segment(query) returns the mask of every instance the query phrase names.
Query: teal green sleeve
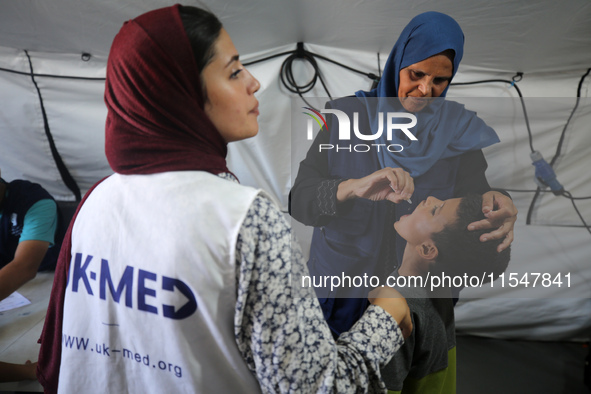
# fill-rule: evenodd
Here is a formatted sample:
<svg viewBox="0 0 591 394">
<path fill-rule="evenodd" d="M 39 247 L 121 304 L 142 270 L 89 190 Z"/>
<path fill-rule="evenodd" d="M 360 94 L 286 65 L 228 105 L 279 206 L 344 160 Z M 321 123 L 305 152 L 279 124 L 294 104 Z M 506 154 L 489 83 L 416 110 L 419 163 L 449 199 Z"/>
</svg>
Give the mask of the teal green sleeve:
<svg viewBox="0 0 591 394">
<path fill-rule="evenodd" d="M 24 220 L 23 230 L 19 242 L 30 240 L 48 241 L 52 247 L 54 243 L 54 237 L 57 226 L 58 217 L 56 204 L 53 200 L 45 199 L 37 202 L 27 211 Z"/>
</svg>

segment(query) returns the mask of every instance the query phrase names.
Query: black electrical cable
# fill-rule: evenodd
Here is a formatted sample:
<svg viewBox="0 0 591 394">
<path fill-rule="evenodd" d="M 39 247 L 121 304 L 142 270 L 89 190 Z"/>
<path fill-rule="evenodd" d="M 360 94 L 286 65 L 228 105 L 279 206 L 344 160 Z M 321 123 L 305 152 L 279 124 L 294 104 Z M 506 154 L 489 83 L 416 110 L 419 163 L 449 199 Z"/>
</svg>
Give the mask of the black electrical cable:
<svg viewBox="0 0 591 394">
<path fill-rule="evenodd" d="M 302 94 L 311 91 L 316 84 L 317 80 L 320 80 L 328 96 L 332 99 L 332 97 L 323 80 L 317 63 L 313 54 L 303 49 L 303 43 L 297 43 L 297 49 L 285 59 L 281 66 L 280 73 L 280 78 L 283 84 L 290 92 L 298 94 L 303 98 Z M 300 85 L 296 82 L 293 73 L 293 62 L 297 60 L 303 60 L 308 62 L 314 69 L 314 74 L 311 80 L 306 83 L 307 84 Z"/>
<path fill-rule="evenodd" d="M 569 198 L 577 214 L 582 222 L 584 226 L 591 235 L 591 229 L 589 225 L 586 222 L 575 203 L 574 199 L 569 191 L 565 191 L 561 194 L 567 198 Z"/>
<path fill-rule="evenodd" d="M 356 69 L 331 59 L 318 54 L 312 54 L 312 55 L 321 59 L 332 63 L 340 66 L 344 68 L 357 73 L 365 76 L 373 80 L 375 80 L 379 77 L 372 73 L 367 73 L 363 71 L 359 70 Z"/>
<path fill-rule="evenodd" d="M 486 83 L 494 83 L 499 82 L 504 83 L 508 83 L 515 88 L 520 98 L 524 114 L 528 135 L 530 150 L 534 153 L 533 141 L 533 137 L 529 123 L 529 119 L 523 97 L 522 93 L 516 83 L 521 80 L 523 73 L 519 72 L 512 78 L 512 81 L 501 79 L 494 79 L 457 83 L 453 83 L 450 85 L 470 85 Z M 582 84 L 586 76 L 591 72 L 591 67 L 581 78 L 578 85 L 577 94 L 577 100 L 573 109 L 562 131 L 555 155 L 551 161 L 550 166 L 554 164 L 560 155 L 567 128 L 577 108 L 580 100 Z M 506 190 L 516 192 L 531 192 L 535 193 L 528 209 L 526 220 L 527 225 L 531 224 L 531 219 L 536 201 L 540 194 L 547 191 L 541 189 L 538 185 L 537 190 Z M 591 230 L 576 206 L 575 200 L 591 199 L 591 196 L 587 197 L 573 197 L 571 193 L 567 191 L 563 191 L 561 195 L 570 199 L 576 212 L 587 230 L 591 233 Z"/>
<path fill-rule="evenodd" d="M 538 191 L 539 190 L 532 190 L 534 189 L 529 190 L 519 189 L 502 189 L 508 192 L 525 193 L 534 193 Z M 569 198 L 575 200 L 582 200 L 591 199 L 591 196 L 581 197 L 575 197 L 571 195 Z M 540 192 L 545 193 L 553 193 L 553 191 L 549 190 L 540 190 Z"/>
<path fill-rule="evenodd" d="M 292 51 L 288 51 L 266 57 L 248 62 L 243 63 L 244 66 L 247 66 L 279 57 L 287 55 L 287 58 L 283 62 L 280 69 L 280 78 L 283 85 L 290 92 L 298 94 L 309 107 L 314 107 L 304 98 L 303 94 L 313 89 L 319 78 L 328 96 L 332 99 L 332 98 L 320 74 L 318 66 L 313 54 L 303 49 L 303 43 L 298 43 L 296 49 Z M 314 69 L 314 76 L 309 82 L 304 85 L 299 85 L 294 79 L 292 65 L 296 59 L 308 61 Z"/>
<path fill-rule="evenodd" d="M 248 62 L 241 63 L 245 66 L 249 66 L 253 64 L 259 63 L 265 61 L 278 57 L 291 54 L 295 52 L 295 51 L 291 50 L 293 51 L 288 51 L 277 54 L 272 55 L 259 59 Z"/>
<path fill-rule="evenodd" d="M 569 192 L 564 191 L 560 194 L 569 199 L 570 199 L 577 213 L 583 224 L 583 226 L 571 225 L 566 225 L 554 224 L 551 226 L 562 227 L 576 227 L 585 228 L 589 230 L 591 228 L 586 222 L 582 216 L 578 208 L 574 202 L 576 200 L 582 200 L 591 199 L 591 196 L 581 197 L 575 197 Z M 549 190 L 540 190 L 542 189 L 534 190 L 512 189 L 503 189 L 508 192 L 523 193 L 537 193 L 539 192 L 544 193 L 548 192 L 549 193 L 553 191 Z"/>
<path fill-rule="evenodd" d="M 586 72 L 581 78 L 578 85 L 577 91 L 576 102 L 574 107 L 562 131 L 556 151 L 554 157 L 550 160 L 550 164 L 552 167 L 560 155 L 567 128 L 574 114 L 578 107 L 581 95 L 581 90 L 583 82 L 587 75 L 591 72 L 591 67 Z"/>
<path fill-rule="evenodd" d="M 458 86 L 479 84 L 490 83 L 506 83 L 511 85 L 511 87 L 514 87 L 519 96 L 522 107 L 524 113 L 524 117 L 528 134 L 528 139 L 531 151 L 534 152 L 533 143 L 533 136 L 529 122 L 529 118 L 522 93 L 516 83 L 522 80 L 523 74 L 522 72 L 517 72 L 512 78 L 512 80 L 498 79 L 493 79 L 465 82 L 451 83 L 450 86 Z"/>
<path fill-rule="evenodd" d="M 502 190 L 504 190 L 508 192 L 525 193 L 534 193 L 538 191 L 539 190 L 530 189 L 532 190 L 516 189 L 507 189 L 503 188 Z M 541 192 L 552 192 L 549 190 L 541 190 Z"/>
<path fill-rule="evenodd" d="M 59 75 L 45 74 L 40 74 L 29 72 L 25 72 L 8 69 L 0 67 L 0 71 L 22 75 L 34 77 L 44 77 L 49 78 L 68 79 L 78 80 L 101 81 L 105 81 L 105 77 L 90 77 L 68 76 Z"/>
<path fill-rule="evenodd" d="M 377 78 L 374 79 L 372 84 L 370 90 L 376 89 L 382 77 L 381 69 L 381 65 L 380 54 L 381 53 L 377 52 L 377 58 L 378 74 Z"/>
<path fill-rule="evenodd" d="M 76 182 L 68 170 L 59 153 L 50 130 L 46 112 L 41 92 L 39 87 L 35 79 L 35 76 L 31 59 L 26 49 L 25 52 L 29 63 L 31 79 L 36 89 L 39 99 L 40 107 L 43 119 L 45 133 L 49 143 L 51 152 L 59 172 L 66 186 L 72 191 L 75 196 L 77 201 L 81 201 L 81 192 Z"/>
<path fill-rule="evenodd" d="M 591 70 L 591 68 L 586 70 L 586 72 L 580 79 L 577 90 L 577 97 L 575 105 L 561 133 L 561 134 L 555 155 L 554 156 L 549 163 L 551 167 L 553 166 L 560 155 L 562 147 L 563 142 L 567 128 L 578 106 L 580 100 L 582 84 L 583 84 L 584 80 Z M 527 225 L 531 224 L 531 219 L 535 205 L 535 204 L 540 194 L 541 187 L 538 187 L 538 191 L 533 197 L 527 212 L 526 221 Z M 576 210 L 576 205 L 574 204 L 574 200 L 570 199 L 575 207 Z M 570 195 L 570 193 L 566 192 L 567 193 Z"/>
<path fill-rule="evenodd" d="M 248 62 L 243 63 L 244 67 L 281 56 L 288 55 L 281 66 L 280 73 L 280 78 L 282 83 L 287 90 L 300 96 L 308 106 L 313 107 L 306 100 L 303 95 L 314 88 L 319 79 L 328 96 L 332 99 L 332 97 L 321 74 L 316 58 L 333 63 L 353 72 L 366 76 L 371 79 L 376 83 L 381 78 L 372 73 L 365 72 L 346 65 L 321 55 L 305 50 L 303 42 L 298 42 L 295 50 L 284 52 Z M 299 85 L 295 80 L 292 67 L 295 60 L 302 60 L 306 61 L 312 65 L 314 72 L 312 79 L 305 84 Z"/>
<path fill-rule="evenodd" d="M 323 60 L 333 63 L 349 70 L 360 74 L 366 76 L 371 79 L 381 79 L 381 70 L 379 70 L 380 75 L 376 76 L 375 74 L 362 71 L 333 60 L 329 58 L 308 51 L 303 48 L 303 43 L 299 42 L 296 50 L 283 52 L 275 55 L 271 55 L 267 57 L 243 63 L 244 66 L 247 66 L 258 63 L 278 57 L 286 55 L 290 55 L 295 53 L 299 51 L 300 54 L 304 54 L 308 55 L 312 57 L 317 57 Z M 378 63 L 379 61 L 379 52 L 378 54 Z"/>
<path fill-rule="evenodd" d="M 588 226 L 582 225 L 562 224 L 552 223 L 554 224 L 539 224 L 536 226 L 545 227 L 550 227 L 569 228 L 578 228 L 587 229 L 590 227 Z"/>
</svg>

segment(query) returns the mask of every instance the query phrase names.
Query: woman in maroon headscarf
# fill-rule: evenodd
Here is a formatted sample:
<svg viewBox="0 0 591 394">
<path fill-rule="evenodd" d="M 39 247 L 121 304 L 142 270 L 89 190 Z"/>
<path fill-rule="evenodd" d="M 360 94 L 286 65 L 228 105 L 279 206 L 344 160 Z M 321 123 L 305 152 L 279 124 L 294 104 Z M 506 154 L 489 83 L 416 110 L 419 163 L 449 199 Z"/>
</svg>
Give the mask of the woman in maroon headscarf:
<svg viewBox="0 0 591 394">
<path fill-rule="evenodd" d="M 377 298 L 357 325 L 334 342 L 312 289 L 292 285 L 290 279 L 308 274 L 299 248 L 292 248 L 290 228 L 281 212 L 262 191 L 240 185 L 225 165 L 227 143 L 258 134 L 258 82 L 242 65 L 232 41 L 215 16 L 201 9 L 177 6 L 152 11 L 125 23 L 113 43 L 108 63 L 105 99 L 108 109 L 106 128 L 106 155 L 115 174 L 98 183 L 86 196 L 64 241 L 42 337 L 38 377 L 47 392 L 248 392 L 348 392 L 385 390 L 379 370 L 392 356 L 411 329 L 406 302 L 401 298 Z"/>
</svg>

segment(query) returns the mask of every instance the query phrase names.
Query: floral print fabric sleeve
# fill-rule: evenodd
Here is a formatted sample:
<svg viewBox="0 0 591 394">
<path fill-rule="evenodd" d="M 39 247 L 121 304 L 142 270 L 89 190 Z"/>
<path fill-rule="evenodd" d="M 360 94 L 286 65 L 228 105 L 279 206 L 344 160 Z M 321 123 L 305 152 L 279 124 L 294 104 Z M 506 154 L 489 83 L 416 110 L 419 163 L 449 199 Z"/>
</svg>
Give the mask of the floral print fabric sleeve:
<svg viewBox="0 0 591 394">
<path fill-rule="evenodd" d="M 301 251 L 292 238 L 291 230 L 283 213 L 266 197 L 259 195 L 253 203 L 238 235 L 236 250 L 237 274 L 237 299 L 235 317 L 235 333 L 237 344 L 244 358 L 256 376 L 264 392 L 331 393 L 386 392 L 380 373 L 380 366 L 386 364 L 403 342 L 401 331 L 393 318 L 381 308 L 372 305 L 358 322 L 335 342 L 324 320 L 318 301 L 312 288 L 299 288 L 297 280 L 308 273 Z"/>
</svg>

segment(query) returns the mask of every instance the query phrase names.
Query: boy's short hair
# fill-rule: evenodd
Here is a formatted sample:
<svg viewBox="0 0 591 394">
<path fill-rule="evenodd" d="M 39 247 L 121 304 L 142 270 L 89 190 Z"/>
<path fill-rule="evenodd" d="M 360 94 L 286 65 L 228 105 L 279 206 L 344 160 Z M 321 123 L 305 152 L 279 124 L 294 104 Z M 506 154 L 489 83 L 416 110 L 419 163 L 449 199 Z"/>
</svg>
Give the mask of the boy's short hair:
<svg viewBox="0 0 591 394">
<path fill-rule="evenodd" d="M 492 272 L 493 280 L 506 270 L 510 259 L 510 246 L 500 253 L 496 250 L 502 239 L 481 242 L 479 238 L 483 234 L 491 231 L 490 229 L 469 231 L 467 228 L 470 223 L 486 218 L 482 212 L 482 196 L 477 194 L 469 194 L 461 199 L 457 212 L 457 219 L 454 223 L 447 226 L 440 232 L 432 234 L 432 239 L 438 249 L 438 253 L 434 267 L 437 272 L 443 272 L 447 275 L 460 276 L 465 275 L 482 277 L 484 272 L 484 283 L 490 281 Z"/>
</svg>

